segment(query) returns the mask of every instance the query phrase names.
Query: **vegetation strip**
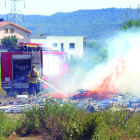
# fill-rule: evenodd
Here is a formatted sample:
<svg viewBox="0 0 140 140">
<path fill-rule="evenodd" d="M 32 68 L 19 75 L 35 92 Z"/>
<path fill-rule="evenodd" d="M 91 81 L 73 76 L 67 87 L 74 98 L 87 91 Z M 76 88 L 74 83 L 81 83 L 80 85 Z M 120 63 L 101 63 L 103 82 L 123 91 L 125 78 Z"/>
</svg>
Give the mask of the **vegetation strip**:
<svg viewBox="0 0 140 140">
<path fill-rule="evenodd" d="M 37 107 L 32 108 L 32 110 L 28 109 L 22 114 L 17 114 L 7 115 L 3 112 L 0 113 L 0 137 L 4 137 L 7 138 L 14 133 L 19 136 L 22 137 L 28 136 L 32 134 L 35 135 L 42 135 L 42 138 L 46 139 L 50 138 L 55 139 L 108 139 L 122 139 L 140 138 L 140 127 L 139 123 L 140 119 L 140 112 L 135 112 L 135 108 L 132 111 L 128 110 L 112 111 L 108 109 L 102 111 L 94 112 L 96 111 L 90 112 L 85 112 L 82 108 L 76 107 L 73 103 L 65 104 L 62 106 L 60 106 L 60 103 L 52 99 L 50 100 L 46 100 L 44 107 L 41 108 Z"/>
</svg>

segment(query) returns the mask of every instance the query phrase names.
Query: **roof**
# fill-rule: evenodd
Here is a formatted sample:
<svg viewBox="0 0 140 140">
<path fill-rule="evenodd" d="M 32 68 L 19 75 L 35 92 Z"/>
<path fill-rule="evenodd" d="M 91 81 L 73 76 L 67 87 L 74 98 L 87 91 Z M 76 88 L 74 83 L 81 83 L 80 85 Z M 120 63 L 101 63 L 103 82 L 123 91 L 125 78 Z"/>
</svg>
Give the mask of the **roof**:
<svg viewBox="0 0 140 140">
<path fill-rule="evenodd" d="M 23 27 L 16 24 L 12 22 L 8 21 L 2 21 L 4 22 L 0 22 L 0 29 L 2 27 L 10 24 L 17 27 L 18 28 L 19 28 L 29 33 L 32 33 L 32 31 L 28 30 L 25 28 L 23 28 Z"/>
</svg>

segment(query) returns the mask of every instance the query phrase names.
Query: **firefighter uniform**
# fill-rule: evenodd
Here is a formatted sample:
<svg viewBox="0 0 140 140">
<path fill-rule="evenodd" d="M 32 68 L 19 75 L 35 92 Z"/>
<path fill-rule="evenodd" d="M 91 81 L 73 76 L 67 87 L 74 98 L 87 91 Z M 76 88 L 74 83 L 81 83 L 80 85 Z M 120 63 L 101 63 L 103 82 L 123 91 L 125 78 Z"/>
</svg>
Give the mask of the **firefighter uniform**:
<svg viewBox="0 0 140 140">
<path fill-rule="evenodd" d="M 41 94 L 40 87 L 40 82 L 42 82 L 38 80 L 38 78 L 42 78 L 42 76 L 38 73 L 40 72 L 36 71 L 36 68 L 34 64 L 31 66 L 31 71 L 28 72 L 28 77 L 29 87 L 28 92 L 30 96 L 33 96 L 34 92 L 34 88 L 36 91 L 36 95 L 37 95 Z"/>
</svg>

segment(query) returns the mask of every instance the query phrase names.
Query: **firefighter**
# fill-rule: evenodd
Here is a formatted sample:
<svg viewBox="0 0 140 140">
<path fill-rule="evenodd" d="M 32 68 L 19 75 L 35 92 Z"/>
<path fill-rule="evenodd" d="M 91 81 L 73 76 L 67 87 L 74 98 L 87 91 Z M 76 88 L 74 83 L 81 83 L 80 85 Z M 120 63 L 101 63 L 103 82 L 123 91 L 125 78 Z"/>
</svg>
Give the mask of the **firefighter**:
<svg viewBox="0 0 140 140">
<path fill-rule="evenodd" d="M 37 96 L 41 95 L 40 86 L 41 81 L 37 78 L 43 79 L 42 78 L 42 77 L 36 69 L 35 65 L 33 65 L 35 64 L 31 65 L 31 71 L 28 72 L 28 77 L 29 87 L 28 92 L 30 96 L 33 96 L 34 92 L 34 88 L 36 90 L 36 94 Z"/>
</svg>

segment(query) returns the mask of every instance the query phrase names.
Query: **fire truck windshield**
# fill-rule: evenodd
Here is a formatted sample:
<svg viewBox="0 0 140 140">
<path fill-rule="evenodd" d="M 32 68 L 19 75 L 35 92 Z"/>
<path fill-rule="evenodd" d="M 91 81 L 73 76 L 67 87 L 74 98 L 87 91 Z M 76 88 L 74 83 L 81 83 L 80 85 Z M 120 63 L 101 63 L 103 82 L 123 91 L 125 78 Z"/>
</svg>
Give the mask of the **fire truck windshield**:
<svg viewBox="0 0 140 140">
<path fill-rule="evenodd" d="M 59 55 L 51 54 L 44 54 L 43 57 L 43 75 L 51 75 L 51 76 L 55 75 L 59 75 Z"/>
</svg>

